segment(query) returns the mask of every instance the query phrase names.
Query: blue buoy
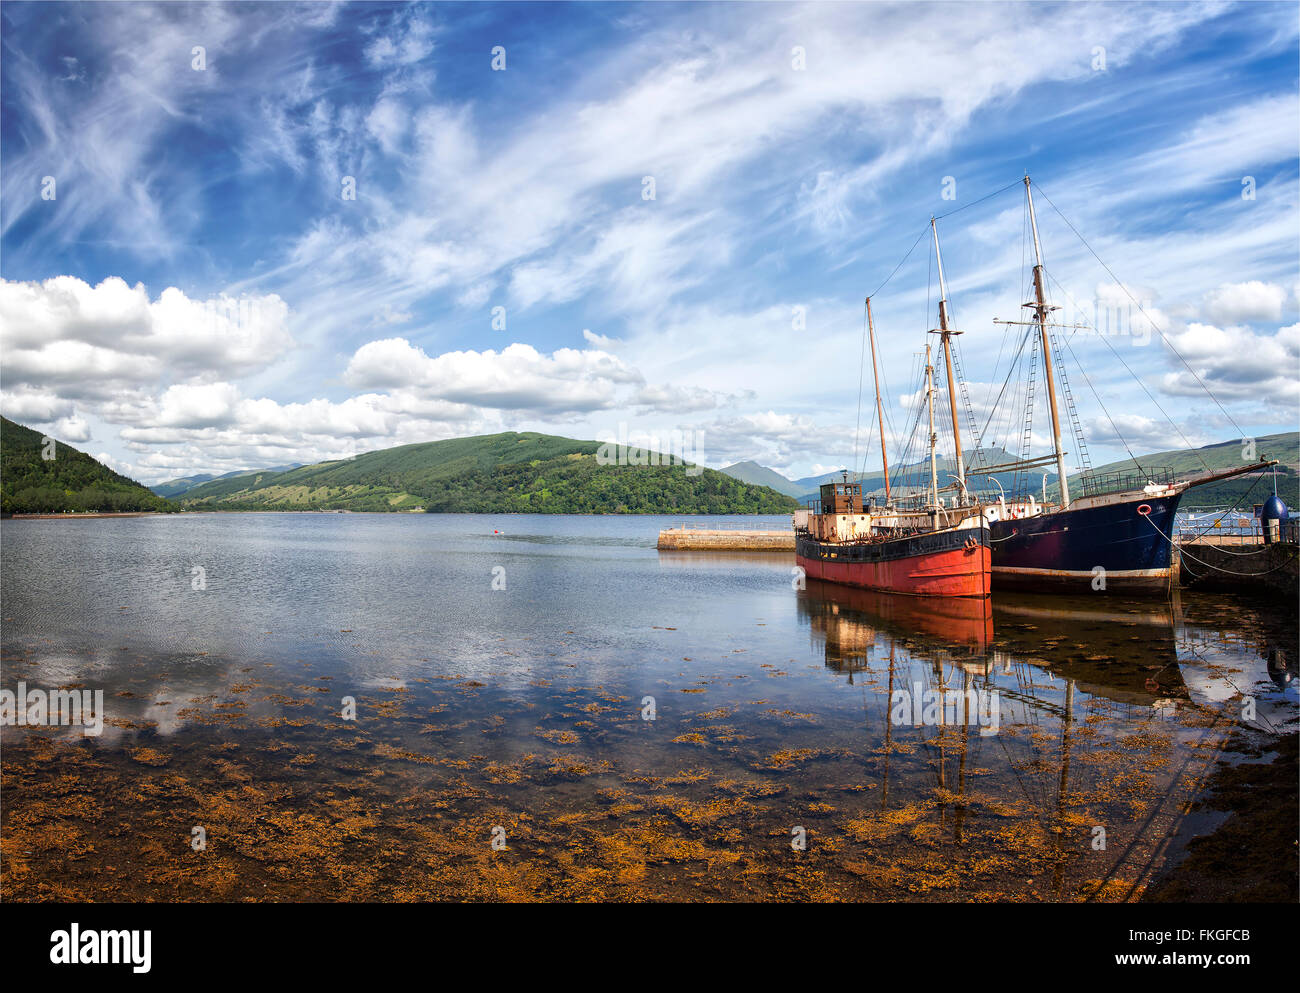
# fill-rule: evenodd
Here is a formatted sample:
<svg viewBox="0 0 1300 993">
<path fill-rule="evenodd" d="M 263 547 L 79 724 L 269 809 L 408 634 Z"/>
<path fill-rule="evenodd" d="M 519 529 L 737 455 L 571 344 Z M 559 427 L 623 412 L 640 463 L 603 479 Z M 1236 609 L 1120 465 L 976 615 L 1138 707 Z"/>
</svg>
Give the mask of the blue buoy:
<svg viewBox="0 0 1300 993">
<path fill-rule="evenodd" d="M 1284 501 L 1275 494 L 1267 498 L 1260 511 L 1260 519 L 1265 544 L 1274 543 L 1280 539 L 1281 523 L 1289 518 L 1289 511 Z"/>
</svg>

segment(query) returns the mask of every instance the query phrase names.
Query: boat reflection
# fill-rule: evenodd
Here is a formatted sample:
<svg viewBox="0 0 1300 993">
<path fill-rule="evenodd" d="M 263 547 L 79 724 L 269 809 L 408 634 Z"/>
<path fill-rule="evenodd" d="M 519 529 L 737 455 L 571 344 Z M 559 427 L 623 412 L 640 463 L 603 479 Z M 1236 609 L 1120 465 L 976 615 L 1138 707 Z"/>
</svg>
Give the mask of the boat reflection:
<svg viewBox="0 0 1300 993">
<path fill-rule="evenodd" d="M 823 642 L 827 667 L 850 675 L 869 669 L 868 659 L 874 647 L 880 644 L 882 636 L 907 642 L 919 640 L 927 647 L 955 655 L 980 657 L 986 653 L 993 636 L 993 612 L 988 598 L 923 598 L 855 588 L 809 579 L 797 602 L 800 618 L 808 621 L 815 640 Z"/>
<path fill-rule="evenodd" d="M 961 847 L 988 826 L 989 804 L 1016 810 L 1037 824 L 1035 886 L 1053 897 L 1130 899 L 1149 883 L 1154 867 L 1162 863 L 1218 747 L 1234 726 L 1282 730 L 1296 725 L 1294 653 L 1278 648 L 1279 638 L 1266 624 L 1243 624 L 1243 606 L 1196 596 L 1188 612 L 1179 596 L 1165 602 L 995 593 L 990 601 L 917 599 L 810 582 L 795 603 L 826 666 L 862 693 L 867 777 L 878 798 L 878 824 L 924 807 L 936 821 L 940 836 Z M 1136 804 L 1130 841 L 1100 858 L 1091 843 L 1100 808 L 1119 797 Z M 979 701 L 979 720 L 940 707 L 918 719 L 916 708 L 897 705 L 918 697 Z M 1149 762 L 1150 795 L 1133 801 L 1132 768 Z M 1158 756 L 1189 741 L 1197 760 L 1164 766 Z"/>
<path fill-rule="evenodd" d="M 926 664 L 930 685 L 953 686 L 959 670 L 1002 694 L 1004 705 L 1021 703 L 1029 714 L 1063 714 L 1062 680 L 1088 696 L 1120 704 L 1128 718 L 1168 717 L 1185 708 L 1219 719 L 1275 729 L 1297 722 L 1295 651 L 1280 646 L 1265 624 L 1242 626 L 1240 603 L 1226 607 L 1215 599 L 1193 594 L 1187 607 L 1179 594 L 1166 601 L 1099 599 L 1026 594 L 995 594 L 990 600 L 914 598 L 810 581 L 796 600 L 800 619 L 806 621 L 829 669 L 844 674 L 894 675 L 894 663 Z"/>
<path fill-rule="evenodd" d="M 1022 594 L 995 597 L 992 608 L 1000 636 L 994 650 L 995 661 L 1005 668 L 1021 660 L 1073 681 L 1083 692 L 1122 703 L 1165 710 L 1191 698 L 1179 664 L 1177 629 L 1181 621 L 1181 602 L 1177 596 L 1166 602 L 1136 599 L 1100 601 L 1088 598 Z"/>
</svg>

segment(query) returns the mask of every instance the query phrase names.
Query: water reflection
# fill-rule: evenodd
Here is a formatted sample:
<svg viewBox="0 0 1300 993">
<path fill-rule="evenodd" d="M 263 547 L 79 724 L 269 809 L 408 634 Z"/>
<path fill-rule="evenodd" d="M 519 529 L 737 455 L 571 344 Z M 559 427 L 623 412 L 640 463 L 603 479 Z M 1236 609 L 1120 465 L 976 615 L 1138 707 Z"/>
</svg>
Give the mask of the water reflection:
<svg viewBox="0 0 1300 993">
<path fill-rule="evenodd" d="M 281 519 L 207 518 L 5 531 L 3 682 L 103 688 L 111 720 L 102 739 L 4 729 L 9 889 L 21 898 L 63 897 L 121 898 L 111 867 L 132 865 L 129 899 L 561 899 L 1122 899 L 1158 868 L 1225 735 L 1239 725 L 1279 729 L 1295 722 L 1294 652 L 1261 612 L 1241 601 L 1196 595 L 1172 604 L 998 595 L 990 601 L 929 601 L 796 581 L 791 557 L 758 553 L 657 553 L 644 520 L 292 516 Z M 178 863 L 175 826 L 197 823 L 220 841 L 208 860 Z M 213 548 L 208 591 L 189 588 L 190 548 Z M 485 823 L 509 826 L 510 873 L 484 842 Z M 70 810 L 84 816 L 89 855 L 67 839 Z M 807 828 L 810 848 L 791 859 L 790 826 Z M 1095 826 L 1110 831 L 1109 849 L 1092 847 Z M 356 698 L 358 721 L 341 717 L 343 698 Z M 499 592 L 489 582 L 500 563 L 510 580 Z"/>
<path fill-rule="evenodd" d="M 854 588 L 810 579 L 797 600 L 800 617 L 810 625 L 815 641 L 824 644 L 826 667 L 850 675 L 868 668 L 868 658 L 883 636 L 906 639 L 923 639 L 932 650 L 976 657 L 984 656 L 993 635 L 993 616 L 990 600 L 981 598 L 920 598 Z"/>
<path fill-rule="evenodd" d="M 1200 596 L 1187 611 L 1180 594 L 1164 601 L 1000 594 L 986 600 L 915 598 L 810 581 L 797 600 L 798 613 L 831 670 L 845 674 L 851 684 L 856 674 L 882 671 L 884 657 L 897 661 L 900 645 L 910 660 L 928 659 L 935 686 L 944 685 L 958 669 L 1039 710 L 1062 713 L 1061 692 L 1039 693 L 1060 678 L 1084 693 L 1135 708 L 1130 717 L 1149 709 L 1167 716 L 1180 707 L 1216 711 L 1228 702 L 1254 697 L 1270 727 L 1295 722 L 1296 654 L 1267 635 L 1265 625 L 1245 623 Z"/>
<path fill-rule="evenodd" d="M 1122 792 L 1123 776 L 1098 766 L 1097 747 L 1104 741 L 1133 748 L 1152 797 L 1126 847 L 1107 865 L 1095 892 L 1125 899 L 1140 891 L 1144 872 L 1164 857 L 1186 813 L 1174 798 L 1189 796 L 1189 784 L 1210 768 L 1197 750 L 1214 749 L 1232 725 L 1278 732 L 1296 725 L 1295 668 L 1288 652 L 1258 626 L 1200 597 L 1187 612 L 1180 596 L 1161 602 L 995 594 L 989 601 L 929 601 L 811 582 L 798 599 L 798 611 L 828 669 L 883 693 L 874 713 L 882 727 L 880 811 L 916 802 L 917 787 L 905 777 L 913 760 L 907 747 L 917 743 L 939 807 L 939 824 L 957 845 L 963 844 L 969 814 L 971 772 L 1010 771 L 1006 786 L 1051 840 L 1049 894 L 1059 900 L 1067 891 L 1067 839 L 1085 829 L 1104 847 L 1107 825 L 1089 822 L 1078 810 L 1080 797 L 1100 798 Z M 886 703 L 911 690 L 967 697 L 992 694 L 998 700 L 1001 729 L 995 734 L 936 709 L 934 722 L 900 721 Z M 1178 765 L 1155 757 L 1186 747 Z M 1088 746 L 1079 769 L 1079 738 Z"/>
</svg>

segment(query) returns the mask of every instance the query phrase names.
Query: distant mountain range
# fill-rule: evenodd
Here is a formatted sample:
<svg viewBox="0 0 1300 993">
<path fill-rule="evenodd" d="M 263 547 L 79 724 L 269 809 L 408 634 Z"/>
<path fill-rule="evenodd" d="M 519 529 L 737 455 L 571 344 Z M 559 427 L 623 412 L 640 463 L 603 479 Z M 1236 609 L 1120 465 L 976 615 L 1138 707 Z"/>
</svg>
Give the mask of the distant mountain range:
<svg viewBox="0 0 1300 993">
<path fill-rule="evenodd" d="M 6 512 L 221 510 L 317 510 L 548 513 L 771 514 L 788 512 L 817 497 L 817 486 L 842 475 L 836 472 L 793 480 L 749 460 L 718 471 L 674 465 L 609 465 L 597 458 L 600 443 L 534 433 L 507 433 L 400 446 L 336 461 L 182 477 L 148 489 L 62 442 L 55 442 L 53 460 L 41 457 L 47 447 L 43 434 L 0 417 L 0 497 Z M 1167 466 L 1179 475 L 1240 465 L 1244 461 L 1242 440 L 1230 440 L 1194 449 L 1174 450 L 1138 457 L 1142 467 Z M 1292 508 L 1300 506 L 1300 431 L 1255 438 L 1255 457 L 1279 458 L 1278 491 Z M 1272 478 L 1255 475 L 1194 488 L 1184 498 L 1182 507 L 1250 506 L 1272 491 Z M 928 486 L 928 460 L 896 469 L 894 479 L 917 491 Z M 857 475 L 865 494 L 883 496 L 883 477 L 879 471 Z M 985 466 L 1014 460 L 1000 448 L 983 451 Z M 1095 474 L 1136 470 L 1130 459 L 1095 468 Z M 950 481 L 953 460 L 942 459 L 938 467 L 941 486 Z M 994 476 L 1009 492 L 1014 471 Z M 1030 471 L 1038 478 L 1046 467 Z"/>
<path fill-rule="evenodd" d="M 203 474 L 187 477 L 181 477 L 151 486 L 151 490 L 158 495 L 168 498 L 179 497 L 200 485 L 207 482 L 232 478 L 264 472 L 281 472 L 300 467 L 303 463 L 292 463 L 265 469 L 255 469 L 237 470 L 219 475 Z"/>
<path fill-rule="evenodd" d="M 1240 438 L 1196 448 L 1167 451 L 1138 457 L 1138 463 L 1145 468 L 1167 467 L 1183 478 L 1204 471 L 1230 468 L 1242 464 L 1244 443 Z M 1254 439 L 1255 457 L 1280 460 L 1277 468 L 1278 490 L 1291 508 L 1300 507 L 1300 431 L 1267 435 Z M 1272 492 L 1272 480 L 1260 481 L 1257 474 L 1192 488 L 1184 497 L 1181 506 L 1187 509 L 1230 506 L 1262 502 L 1263 496 Z M 818 498 L 819 485 L 844 478 L 840 471 L 792 480 L 769 468 L 750 461 L 743 461 L 719 470 L 738 479 L 768 487 L 796 498 L 802 505 Z M 929 458 L 891 470 L 896 493 L 901 487 L 910 491 L 929 488 Z M 963 453 L 969 472 L 975 465 L 993 466 L 1012 462 L 1017 457 L 1000 448 L 982 449 L 982 464 L 974 452 Z M 989 476 L 971 477 L 968 485 L 997 493 L 997 487 L 986 480 L 995 479 L 1009 492 L 1017 475 L 1013 469 Z M 884 497 L 883 473 L 850 473 L 849 479 L 862 482 L 864 496 Z M 1138 469 L 1130 458 L 1093 468 L 1093 475 L 1134 472 Z M 1054 498 L 1059 494 L 1052 465 L 1029 470 L 1030 478 L 1040 480 L 1048 472 L 1047 495 Z M 936 459 L 940 487 L 952 482 L 956 461 L 949 458 Z M 1079 473 L 1070 477 L 1072 486 L 1079 480 Z M 1029 487 L 1037 497 L 1042 489 Z"/>
<path fill-rule="evenodd" d="M 746 481 L 764 485 L 795 497 L 802 505 L 819 497 L 819 486 L 832 481 L 841 481 L 844 477 L 842 471 L 833 471 L 820 475 L 791 480 L 776 471 L 747 460 L 725 468 L 720 471 Z M 929 488 L 929 461 L 927 456 L 926 460 L 897 467 L 891 465 L 891 477 L 895 490 L 908 490 Z M 884 500 L 884 474 L 877 470 L 870 472 L 849 472 L 849 480 L 862 483 L 864 496 L 876 496 Z M 954 459 L 940 457 L 935 462 L 941 488 L 951 482 L 950 474 L 956 472 Z M 983 465 L 992 466 L 1013 461 L 1014 457 L 1002 449 L 983 449 Z M 967 466 L 977 465 L 974 451 L 963 453 Z M 1006 472 L 995 475 L 1006 486 L 1014 472 Z"/>
<path fill-rule="evenodd" d="M 721 469 L 720 472 L 746 483 L 768 487 L 793 498 L 800 499 L 805 491 L 798 483 L 793 482 L 774 470 L 750 461 L 743 461 Z"/>
</svg>

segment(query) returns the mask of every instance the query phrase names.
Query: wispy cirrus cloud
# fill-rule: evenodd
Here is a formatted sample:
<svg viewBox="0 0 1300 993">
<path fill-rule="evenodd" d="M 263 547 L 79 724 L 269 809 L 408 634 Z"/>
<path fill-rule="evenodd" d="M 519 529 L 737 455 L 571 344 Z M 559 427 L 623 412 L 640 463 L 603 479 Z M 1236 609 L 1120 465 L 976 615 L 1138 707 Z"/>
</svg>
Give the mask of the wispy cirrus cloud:
<svg viewBox="0 0 1300 993">
<path fill-rule="evenodd" d="M 1260 406 L 1231 384 L 1254 373 L 1234 360 L 1233 346 L 1287 361 L 1296 301 L 1297 176 L 1294 17 L 1278 4 L 1026 5 L 1010 20 L 1004 6 L 770 5 L 745 9 L 702 7 L 547 8 L 547 30 L 520 37 L 505 8 L 311 4 L 187 5 L 64 5 L 76 15 L 58 32 L 23 5 L 5 5 L 3 19 L 3 246 L 6 301 L 5 411 L 88 435 L 146 474 L 296 453 L 295 460 L 449 433 L 517 427 L 591 436 L 614 416 L 664 431 L 686 419 L 718 438 L 718 459 L 754 452 L 792 470 L 850 458 L 857 389 L 862 295 L 883 281 L 929 215 L 969 204 L 1029 169 L 1123 280 L 1151 287 L 1170 337 L 1245 418 Z M 952 302 L 963 323 L 968 376 L 980 384 L 1000 381 L 993 317 L 1013 316 L 1023 301 L 1023 213 L 1016 192 L 941 223 Z M 881 359 L 892 396 L 904 394 L 935 305 L 924 244 L 879 300 Z M 1045 203 L 1039 205 L 1053 290 L 1090 300 L 1106 274 Z M 280 302 L 273 321 L 191 332 L 200 311 L 222 298 Z M 1145 398 L 1106 351 L 1084 357 L 1106 403 L 1137 410 Z M 78 280 L 76 314 L 58 312 L 55 276 Z M 1195 326 L 1214 327 L 1229 344 L 1203 351 Z M 489 51 L 505 45 L 509 68 L 494 73 Z M 42 178 L 57 177 L 57 200 L 40 200 Z M 1181 395 L 1178 365 L 1157 386 Z M 1271 377 L 1252 395 L 1289 396 Z M 957 201 L 940 198 L 945 178 L 955 183 Z"/>
</svg>

